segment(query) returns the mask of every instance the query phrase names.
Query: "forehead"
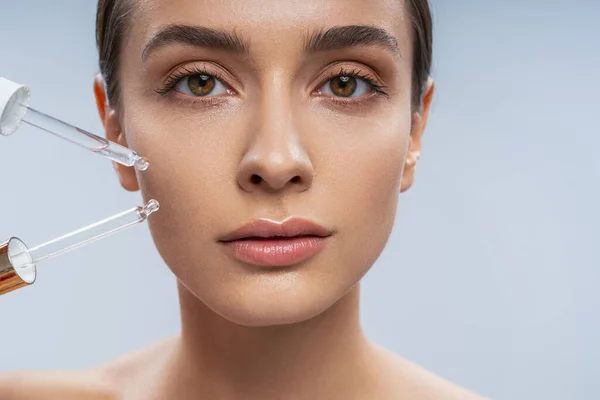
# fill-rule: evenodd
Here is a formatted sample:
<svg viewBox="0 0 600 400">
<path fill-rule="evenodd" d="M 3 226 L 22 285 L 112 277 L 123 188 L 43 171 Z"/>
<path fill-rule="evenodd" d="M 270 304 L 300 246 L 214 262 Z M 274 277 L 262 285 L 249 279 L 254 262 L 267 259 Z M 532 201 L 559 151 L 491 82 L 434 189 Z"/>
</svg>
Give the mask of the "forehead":
<svg viewBox="0 0 600 400">
<path fill-rule="evenodd" d="M 282 47 L 295 45 L 314 32 L 335 26 L 360 25 L 369 25 L 385 29 L 395 37 L 403 54 L 408 56 L 410 52 L 410 21 L 404 0 L 219 0 L 136 0 L 134 4 L 128 42 L 135 49 L 141 49 L 158 31 L 172 24 L 193 25 L 232 31 L 248 40 L 252 48 L 270 48 L 275 51 L 279 43 Z"/>
</svg>

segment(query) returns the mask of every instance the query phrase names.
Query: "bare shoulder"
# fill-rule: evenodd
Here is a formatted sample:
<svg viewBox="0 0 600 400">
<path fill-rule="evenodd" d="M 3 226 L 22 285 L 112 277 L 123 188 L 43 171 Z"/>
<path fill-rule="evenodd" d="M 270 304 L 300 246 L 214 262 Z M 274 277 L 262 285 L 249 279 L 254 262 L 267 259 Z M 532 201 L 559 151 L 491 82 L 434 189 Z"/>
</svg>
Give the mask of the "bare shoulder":
<svg viewBox="0 0 600 400">
<path fill-rule="evenodd" d="M 122 398 L 126 387 L 124 382 L 130 382 L 141 376 L 157 357 L 160 358 L 173 339 L 169 339 L 148 347 L 127 354 L 113 361 L 101 365 L 93 369 L 82 371 L 34 371 L 0 372 L 0 400 L 6 400 L 118 400 Z"/>
<path fill-rule="evenodd" d="M 388 383 L 387 387 L 393 387 L 394 398 L 408 398 L 416 400 L 426 400 L 430 399 L 443 400 L 490 400 L 458 386 L 439 376 L 438 376 L 418 365 L 400 357 L 393 353 L 381 347 L 374 345 L 376 350 L 380 356 L 380 371 L 382 378 Z"/>
<path fill-rule="evenodd" d="M 89 372 L 73 372 L 26 371 L 22 372 L 0 372 L 0 399 L 5 400 L 49 400 L 53 399 L 74 400 L 111 400 L 115 399 L 110 387 L 98 376 Z"/>
</svg>

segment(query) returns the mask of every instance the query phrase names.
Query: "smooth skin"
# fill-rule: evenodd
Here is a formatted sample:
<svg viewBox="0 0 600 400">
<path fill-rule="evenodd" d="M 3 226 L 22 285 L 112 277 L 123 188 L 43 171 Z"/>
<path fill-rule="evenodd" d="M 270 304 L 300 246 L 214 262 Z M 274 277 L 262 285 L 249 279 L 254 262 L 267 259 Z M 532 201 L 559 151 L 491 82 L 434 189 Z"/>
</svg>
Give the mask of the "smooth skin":
<svg viewBox="0 0 600 400">
<path fill-rule="evenodd" d="M 293 0 L 135 0 L 120 60 L 121 100 L 108 107 L 102 75 L 96 78 L 93 88 L 107 137 L 150 158 L 153 166 L 143 174 L 116 164 L 120 184 L 128 191 L 140 190 L 144 199 L 157 198 L 162 209 L 149 220 L 150 231 L 161 256 L 178 279 L 182 319 L 182 334 L 89 371 L 56 373 L 13 373 L 0 376 L 0 399 L 247 399 L 481 399 L 366 340 L 359 321 L 359 282 L 382 252 L 393 226 L 399 194 L 411 188 L 434 89 L 429 80 L 422 106 L 411 104 L 412 51 L 410 23 L 401 0 Z M 313 220 L 334 232 L 323 251 L 308 261 L 288 268 L 264 268 L 245 265 L 227 256 L 217 238 L 259 217 L 280 221 L 292 216 Z M 397 48 L 378 42 L 310 49 L 307 45 L 320 32 L 351 25 L 374 27 L 389 34 Z M 219 48 L 213 44 L 155 40 L 161 32 L 174 24 L 195 28 L 206 37 L 206 28 L 229 34 L 243 43 L 243 51 Z M 392 304 L 382 314 L 394 311 Z"/>
</svg>

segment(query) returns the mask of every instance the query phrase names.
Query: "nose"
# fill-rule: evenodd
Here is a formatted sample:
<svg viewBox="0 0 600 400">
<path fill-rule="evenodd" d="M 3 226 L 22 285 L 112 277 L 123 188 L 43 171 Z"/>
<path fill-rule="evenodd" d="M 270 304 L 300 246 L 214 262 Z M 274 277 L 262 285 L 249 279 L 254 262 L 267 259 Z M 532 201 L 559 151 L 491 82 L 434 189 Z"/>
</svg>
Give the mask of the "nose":
<svg viewBox="0 0 600 400">
<path fill-rule="evenodd" d="M 274 193 L 287 191 L 300 192 L 306 191 L 311 187 L 314 175 L 313 167 L 309 156 L 302 144 L 289 109 L 280 102 L 278 106 L 273 106 L 261 113 L 262 117 L 254 120 L 255 124 L 251 135 L 252 139 L 241 161 L 237 177 L 238 184 L 245 192 L 265 192 Z"/>
</svg>

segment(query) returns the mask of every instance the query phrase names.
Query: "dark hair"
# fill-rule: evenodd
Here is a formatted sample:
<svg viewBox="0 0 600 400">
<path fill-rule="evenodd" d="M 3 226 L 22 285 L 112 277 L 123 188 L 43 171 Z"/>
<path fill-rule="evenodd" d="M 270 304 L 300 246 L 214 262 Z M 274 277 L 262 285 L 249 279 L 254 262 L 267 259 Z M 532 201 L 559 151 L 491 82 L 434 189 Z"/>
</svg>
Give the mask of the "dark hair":
<svg viewBox="0 0 600 400">
<path fill-rule="evenodd" d="M 132 9 L 130 0 L 99 0 L 97 6 L 96 29 L 96 40 L 99 53 L 99 65 L 106 84 L 107 97 L 110 104 L 117 105 L 120 101 L 119 78 L 118 80 L 119 63 L 122 43 L 127 27 L 128 17 Z M 412 98 L 413 106 L 420 107 L 429 75 L 431 71 L 432 57 L 432 21 L 431 12 L 428 0 L 406 0 L 413 30 L 412 40 L 413 46 Z"/>
</svg>

